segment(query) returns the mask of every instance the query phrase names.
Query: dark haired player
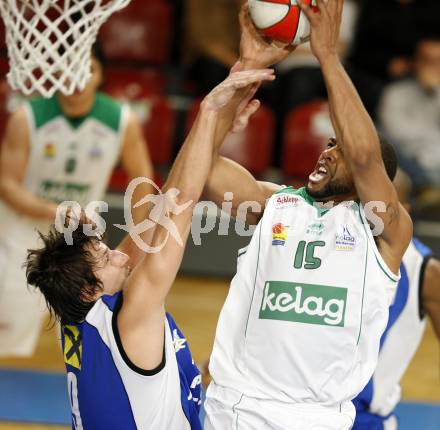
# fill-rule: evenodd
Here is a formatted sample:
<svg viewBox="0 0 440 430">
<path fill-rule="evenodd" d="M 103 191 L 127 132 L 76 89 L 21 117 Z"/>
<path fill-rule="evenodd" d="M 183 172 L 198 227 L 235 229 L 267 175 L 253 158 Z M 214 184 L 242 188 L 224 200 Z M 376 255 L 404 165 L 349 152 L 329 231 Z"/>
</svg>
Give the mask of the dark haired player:
<svg viewBox="0 0 440 430">
<path fill-rule="evenodd" d="M 208 182 L 206 197 L 220 203 L 226 190 L 234 194 L 233 206 L 237 216 L 246 212 L 242 202 L 257 201 L 247 213 L 247 222 L 257 225 L 248 248 L 239 254 L 237 270 L 219 320 L 213 352 L 210 361 L 210 370 L 213 380 L 207 391 L 205 430 L 302 429 L 349 430 L 353 425 L 355 410 L 351 401 L 365 386 L 373 373 L 378 358 L 380 339 L 388 320 L 388 309 L 396 289 L 401 259 L 412 237 L 412 221 L 399 202 L 392 181 L 396 171 L 396 158 L 391 146 L 380 140 L 375 128 L 336 53 L 343 4 L 343 0 L 317 0 L 317 12 L 300 3 L 311 24 L 311 48 L 320 63 L 327 86 L 332 120 L 336 135 L 321 154 L 306 188 L 297 190 L 257 181 L 240 166 L 220 158 L 215 162 L 213 174 Z M 288 54 L 267 43 L 257 34 L 243 9 L 241 55 L 244 68 L 266 67 Z"/>
<path fill-rule="evenodd" d="M 92 60 L 91 77 L 84 89 L 71 95 L 57 94 L 50 98 L 33 98 L 9 118 L 1 147 L 0 170 L 0 268 L 3 275 L 0 284 L 0 356 L 30 356 L 34 352 L 46 313 L 40 293 L 26 289 L 26 280 L 22 265 L 26 257 L 26 249 L 36 247 L 38 237 L 35 231 L 47 232 L 55 217 L 57 204 L 62 201 L 77 201 L 84 209 L 89 202 L 102 200 L 113 170 L 119 159 L 130 179 L 141 176 L 152 177 L 153 169 L 139 120 L 127 105 L 118 102 L 99 91 L 103 76 L 103 57 L 99 46 L 95 45 L 92 50 Z M 146 183 L 137 188 L 134 199 L 139 200 L 142 195 L 152 191 Z M 135 222 L 139 221 L 138 212 L 134 212 Z"/>
<path fill-rule="evenodd" d="M 47 236 L 43 236 L 44 248 L 29 252 L 27 264 L 27 281 L 43 293 L 49 307 L 62 323 L 64 358 L 66 364 L 74 430 L 131 430 L 170 430 L 201 429 L 198 414 L 200 403 L 200 375 L 191 358 L 187 343 L 170 315 L 165 312 L 165 299 L 173 283 L 182 258 L 184 247 L 171 237 L 160 252 L 145 254 L 127 239 L 119 249 L 111 250 L 97 237 L 89 237 L 83 234 L 80 227 L 73 235 L 73 245 L 67 245 L 63 236 L 54 230 Z M 218 123 L 226 119 L 230 112 L 221 110 L 240 88 L 247 92 L 247 97 L 237 110 L 233 109 L 232 119 L 239 113 L 238 119 L 248 116 L 258 108 L 258 101 L 247 103 L 255 91 L 255 84 L 273 79 L 273 71 L 268 69 L 233 73 L 204 99 L 196 122 L 176 160 L 164 188 L 164 192 L 177 188 L 180 193 L 173 199 L 169 193 L 162 207 L 170 208 L 170 214 L 163 212 L 162 217 L 173 223 L 184 244 L 188 236 L 193 208 L 199 198 L 210 170 L 216 149 L 214 142 Z M 158 223 L 150 240 L 144 238 L 151 247 L 160 246 L 167 237 L 168 232 Z"/>
</svg>

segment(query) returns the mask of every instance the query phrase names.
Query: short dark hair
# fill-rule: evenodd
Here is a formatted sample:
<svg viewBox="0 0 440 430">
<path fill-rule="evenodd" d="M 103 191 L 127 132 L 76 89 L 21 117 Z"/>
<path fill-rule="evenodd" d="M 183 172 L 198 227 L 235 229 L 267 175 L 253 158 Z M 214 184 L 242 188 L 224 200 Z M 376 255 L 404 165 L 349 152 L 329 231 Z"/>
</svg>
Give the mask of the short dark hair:
<svg viewBox="0 0 440 430">
<path fill-rule="evenodd" d="M 103 289 L 102 283 L 96 276 L 93 269 L 98 263 L 90 251 L 90 246 L 97 247 L 101 239 L 96 236 L 88 236 L 83 233 L 82 223 L 80 223 L 76 231 L 72 233 L 73 245 L 68 245 L 63 234 L 58 232 L 53 225 L 47 235 L 39 233 L 44 245 L 41 249 L 28 250 L 26 265 L 26 275 L 28 284 L 33 286 L 41 291 L 45 298 L 50 314 L 63 324 L 78 324 L 83 321 L 94 303 L 93 298 L 97 292 Z"/>
<path fill-rule="evenodd" d="M 379 136 L 381 151 L 382 158 L 384 163 L 387 174 L 391 181 L 393 181 L 396 175 L 398 166 L 397 155 L 393 145 L 388 142 L 383 136 Z"/>
</svg>

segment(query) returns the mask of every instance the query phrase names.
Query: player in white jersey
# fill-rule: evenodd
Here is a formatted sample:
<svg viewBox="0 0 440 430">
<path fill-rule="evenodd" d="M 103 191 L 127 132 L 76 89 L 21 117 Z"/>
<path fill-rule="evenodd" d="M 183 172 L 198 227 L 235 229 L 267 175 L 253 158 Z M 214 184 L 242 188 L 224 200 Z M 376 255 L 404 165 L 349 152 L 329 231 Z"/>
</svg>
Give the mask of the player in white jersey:
<svg viewBox="0 0 440 430">
<path fill-rule="evenodd" d="M 26 249 L 35 247 L 37 242 L 37 230 L 46 231 L 55 218 L 57 202 L 76 200 L 83 208 L 89 202 L 102 200 L 115 164 L 120 159 L 130 178 L 141 176 L 151 177 L 153 172 L 151 162 L 138 119 L 127 107 L 97 91 L 102 80 L 102 67 L 99 58 L 99 48 L 95 48 L 92 63 L 92 76 L 85 89 L 68 96 L 60 94 L 50 99 L 37 98 L 32 100 L 10 117 L 1 149 L 0 167 L 0 268 L 2 275 L 0 282 L 0 356 L 16 355 L 21 356 L 32 355 L 36 345 L 45 313 L 40 294 L 28 291 L 22 266 L 26 257 Z M 136 202 L 151 188 L 141 185 L 136 190 L 134 197 Z M 136 222 L 139 214 L 135 211 L 134 216 Z"/>
<path fill-rule="evenodd" d="M 150 229 L 145 231 L 142 238 L 151 248 L 159 248 L 154 252 L 145 252 L 136 247 L 129 235 L 116 250 L 111 250 L 96 236 L 89 236 L 79 229 L 74 232 L 71 244 L 67 243 L 64 236 L 54 229 L 47 236 L 43 235 L 44 247 L 29 252 L 27 266 L 28 281 L 43 293 L 49 307 L 62 324 L 63 344 L 72 414 L 72 427 L 76 430 L 202 430 L 197 411 L 200 405 L 200 376 L 189 353 L 186 341 L 171 317 L 165 311 L 165 299 L 173 283 L 182 258 L 191 223 L 192 211 L 201 194 L 217 150 L 214 137 L 226 132 L 216 127 L 230 112 L 223 109 L 239 89 L 248 92 L 244 104 L 234 108 L 233 117 L 238 112 L 240 120 L 255 112 L 259 105 L 256 101 L 249 102 L 257 88 L 251 85 L 274 78 L 272 69 L 234 72 L 204 99 L 197 119 L 173 166 L 162 193 L 148 209 L 150 217 L 146 221 L 155 222 L 154 232 Z M 160 218 L 155 220 L 151 214 L 160 212 Z M 151 202 L 151 196 L 145 196 L 147 202 Z"/>
<path fill-rule="evenodd" d="M 434 257 L 432 251 L 425 245 L 414 237 L 403 258 L 401 269 L 401 278 L 392 304 L 390 308 L 390 315 L 386 330 L 382 336 L 378 364 L 372 377 L 364 389 L 354 400 L 356 411 L 356 419 L 353 430 L 396 430 L 398 426 L 398 418 L 394 415 L 394 411 L 401 398 L 401 392 L 400 381 L 407 369 L 421 341 L 426 325 L 426 315 L 430 318 L 438 338 L 440 340 L 440 261 Z M 399 171 L 395 183 L 400 202 L 410 211 L 411 191 L 412 187 L 410 178 L 404 173 Z"/>
<path fill-rule="evenodd" d="M 316 13 L 308 6 L 300 5 L 311 23 L 311 48 L 320 63 L 327 86 L 332 122 L 336 133 L 320 156 L 315 169 L 310 175 L 307 187 L 299 190 L 258 182 L 240 166 L 221 158 L 216 162 L 204 196 L 221 204 L 225 192 L 233 192 L 232 206 L 237 216 L 246 214 L 248 223 L 258 224 L 248 247 L 239 255 L 237 270 L 219 320 L 210 366 L 213 381 L 207 391 L 205 429 L 239 430 L 262 429 L 351 429 L 356 411 L 351 401 L 369 381 L 377 362 L 380 340 L 388 320 L 388 311 L 399 277 L 399 267 L 412 235 L 412 222 L 406 210 L 400 205 L 392 182 L 396 169 L 395 153 L 390 145 L 379 139 L 375 127 L 337 56 L 336 47 L 343 5 L 343 0 L 318 0 Z M 242 67 L 266 66 L 282 58 L 288 53 L 267 43 L 254 31 L 245 7 L 241 16 L 243 33 L 241 47 Z"/>
</svg>

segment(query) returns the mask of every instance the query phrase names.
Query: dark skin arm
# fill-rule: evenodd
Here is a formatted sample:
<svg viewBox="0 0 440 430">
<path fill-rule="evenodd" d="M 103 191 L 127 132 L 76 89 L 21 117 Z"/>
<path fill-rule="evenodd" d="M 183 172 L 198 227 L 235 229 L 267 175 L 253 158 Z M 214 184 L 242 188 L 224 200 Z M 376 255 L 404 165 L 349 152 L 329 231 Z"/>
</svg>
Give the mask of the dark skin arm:
<svg viewBox="0 0 440 430">
<path fill-rule="evenodd" d="M 244 221 L 249 225 L 255 225 L 259 222 L 265 207 L 267 199 L 282 188 L 281 186 L 273 183 L 257 181 L 253 175 L 243 167 L 237 163 L 229 159 L 222 157 L 218 157 L 213 168 L 208 181 L 205 187 L 203 198 L 207 200 L 212 201 L 220 207 L 224 199 L 224 193 L 233 190 L 233 195 L 231 215 Z M 246 212 L 239 213 L 241 209 L 245 210 L 243 203 L 247 201 L 257 203 L 252 209 L 248 208 Z"/>
<path fill-rule="evenodd" d="M 373 211 L 383 222 L 382 231 L 378 237 L 378 244 L 380 252 L 386 263 L 394 273 L 398 273 L 401 260 L 412 237 L 412 222 L 409 215 L 400 203 L 395 189 L 386 172 L 381 153 L 379 138 L 372 120 L 366 110 L 355 88 L 340 61 L 338 57 L 336 48 L 342 16 L 343 0 L 317 0 L 318 12 L 314 13 L 311 8 L 301 2 L 300 6 L 309 19 L 311 26 L 311 47 L 314 54 L 320 62 L 327 88 L 332 122 L 334 128 L 336 132 L 337 144 L 342 151 L 352 173 L 357 195 L 364 206 L 372 203 L 379 208 Z"/>
<path fill-rule="evenodd" d="M 423 309 L 430 318 L 438 339 L 440 340 L 440 261 L 435 258 L 430 258 L 426 267 L 422 293 L 422 303 Z"/>
</svg>

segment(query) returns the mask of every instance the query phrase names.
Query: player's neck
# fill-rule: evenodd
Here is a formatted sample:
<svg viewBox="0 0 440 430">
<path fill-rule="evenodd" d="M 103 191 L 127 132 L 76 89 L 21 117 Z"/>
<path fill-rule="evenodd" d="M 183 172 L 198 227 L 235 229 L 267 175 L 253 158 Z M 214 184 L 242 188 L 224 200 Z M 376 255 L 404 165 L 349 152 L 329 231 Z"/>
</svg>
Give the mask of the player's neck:
<svg viewBox="0 0 440 430">
<path fill-rule="evenodd" d="M 74 118 L 82 117 L 90 113 L 92 109 L 95 102 L 96 95 L 94 94 L 89 97 L 82 99 L 74 98 L 67 96 L 59 95 L 59 101 L 61 109 L 65 115 L 69 117 Z"/>
<path fill-rule="evenodd" d="M 336 205 L 347 201 L 356 201 L 358 200 L 358 196 L 354 193 L 349 193 L 345 194 L 339 194 L 331 196 L 316 198 L 315 201 L 319 203 L 325 204 L 329 202 L 333 202 L 335 206 Z"/>
</svg>

